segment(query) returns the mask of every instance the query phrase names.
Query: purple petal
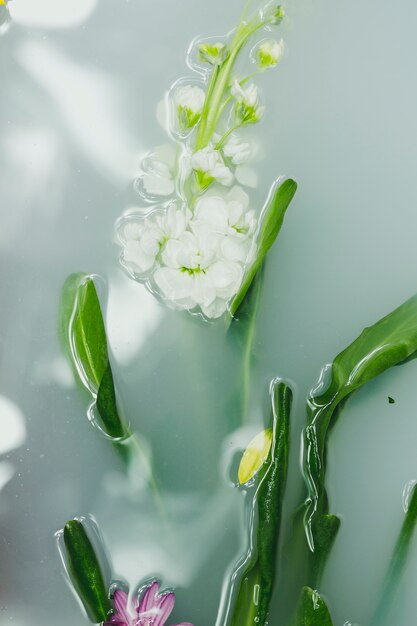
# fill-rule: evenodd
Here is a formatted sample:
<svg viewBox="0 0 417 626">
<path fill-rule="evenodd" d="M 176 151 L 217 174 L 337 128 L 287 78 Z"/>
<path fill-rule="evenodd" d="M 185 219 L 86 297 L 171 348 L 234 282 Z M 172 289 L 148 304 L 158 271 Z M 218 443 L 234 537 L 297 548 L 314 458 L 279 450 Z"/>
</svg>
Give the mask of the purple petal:
<svg viewBox="0 0 417 626">
<path fill-rule="evenodd" d="M 130 616 L 128 610 L 128 595 L 125 591 L 121 589 L 117 589 L 113 596 L 113 604 L 117 615 L 111 616 L 116 619 L 111 623 L 117 623 L 119 622 L 123 625 L 130 626 Z"/>
<path fill-rule="evenodd" d="M 175 603 L 175 594 L 172 592 L 160 595 L 159 608 L 152 626 L 164 626 L 174 607 Z"/>
<path fill-rule="evenodd" d="M 149 611 L 155 606 L 156 602 L 156 597 L 160 587 L 159 581 L 155 580 L 149 585 L 148 585 L 142 596 L 138 602 L 136 610 L 140 618 L 142 613 L 145 613 Z"/>
</svg>

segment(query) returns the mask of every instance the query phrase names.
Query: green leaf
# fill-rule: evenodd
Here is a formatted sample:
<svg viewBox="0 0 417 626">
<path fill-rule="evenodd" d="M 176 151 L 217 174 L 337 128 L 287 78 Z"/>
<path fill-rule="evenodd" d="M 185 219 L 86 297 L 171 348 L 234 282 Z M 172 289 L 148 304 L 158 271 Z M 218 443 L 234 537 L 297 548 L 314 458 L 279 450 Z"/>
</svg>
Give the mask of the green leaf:
<svg viewBox="0 0 417 626">
<path fill-rule="evenodd" d="M 281 229 L 286 211 L 297 189 L 297 184 L 293 179 L 288 179 L 281 184 L 273 189 L 267 202 L 261 217 L 261 225 L 258 240 L 258 250 L 256 258 L 246 271 L 241 288 L 234 298 L 230 306 L 230 314 L 234 317 L 242 303 L 251 285 L 267 254 L 277 237 Z"/>
<path fill-rule="evenodd" d="M 107 435 L 113 438 L 122 438 L 127 436 L 128 432 L 120 418 L 118 412 L 113 377 L 110 365 L 109 363 L 102 378 L 98 392 L 97 399 L 97 409 L 101 419 L 102 424 Z"/>
<path fill-rule="evenodd" d="M 255 498 L 257 502 L 257 521 L 254 542 L 254 551 L 243 571 L 239 585 L 231 626 L 253 626 L 253 622 L 260 626 L 265 626 L 268 620 L 269 606 L 273 590 L 283 503 L 287 479 L 292 391 L 289 386 L 280 380 L 275 380 L 271 387 L 273 418 L 273 441 L 265 468 L 261 474 Z"/>
<path fill-rule="evenodd" d="M 317 592 L 308 587 L 302 589 L 297 608 L 293 619 L 290 626 L 333 626 L 333 623 L 327 607 L 324 601 Z"/>
<path fill-rule="evenodd" d="M 311 392 L 308 402 L 308 421 L 304 436 L 305 440 L 305 457 L 304 468 L 308 490 L 305 521 L 310 547 L 314 549 L 314 571 L 321 572 L 339 525 L 334 521 L 334 529 L 329 534 L 327 548 L 319 536 L 329 509 L 327 493 L 325 487 L 326 449 L 328 432 L 344 402 L 350 394 L 389 368 L 402 363 L 417 353 L 417 294 L 372 326 L 365 329 L 355 341 L 335 358 L 330 370 L 324 376 L 323 380 L 327 381 L 328 373 L 330 379 L 325 389 L 321 383 Z"/>
<path fill-rule="evenodd" d="M 93 393 L 97 393 L 101 381 L 108 365 L 108 355 L 106 334 L 99 301 L 93 279 L 85 274 L 73 274 L 67 280 L 64 285 L 61 298 L 60 317 L 60 333 L 69 354 L 73 366 L 83 384 Z"/>
<path fill-rule="evenodd" d="M 414 485 L 409 497 L 407 511 L 395 546 L 393 552 L 384 583 L 380 601 L 375 611 L 372 622 L 372 626 L 381 626 L 386 623 L 391 624 L 394 622 L 390 613 L 394 599 L 402 578 L 407 562 L 411 546 L 417 523 L 417 485 Z"/>
<path fill-rule="evenodd" d="M 128 431 L 118 413 L 112 370 L 109 362 L 106 333 L 99 300 L 93 278 L 87 275 L 79 273 L 70 276 L 66 281 L 62 291 L 59 321 L 59 329 L 66 353 L 78 378 L 89 391 L 95 400 L 102 427 L 105 433 L 110 437 L 119 439 L 128 435 Z M 121 453 L 125 455 L 125 450 L 119 448 Z"/>
<path fill-rule="evenodd" d="M 105 583 L 97 555 L 82 523 L 78 520 L 71 520 L 65 526 L 63 534 L 65 549 L 65 559 L 67 570 L 73 585 L 92 623 L 100 623 L 106 619 L 111 607 L 108 595 L 108 587 Z"/>
</svg>

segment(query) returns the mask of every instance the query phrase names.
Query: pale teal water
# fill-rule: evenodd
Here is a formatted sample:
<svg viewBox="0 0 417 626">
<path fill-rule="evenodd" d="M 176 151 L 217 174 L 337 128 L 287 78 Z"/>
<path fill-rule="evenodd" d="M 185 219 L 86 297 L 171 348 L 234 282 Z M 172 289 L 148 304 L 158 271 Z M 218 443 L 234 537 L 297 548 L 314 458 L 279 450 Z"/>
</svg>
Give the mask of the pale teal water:
<svg viewBox="0 0 417 626">
<path fill-rule="evenodd" d="M 112 236 L 113 223 L 130 201 L 128 189 L 142 153 L 165 139 L 155 120 L 155 106 L 172 81 L 187 73 L 184 54 L 195 35 L 222 34 L 234 26 L 242 4 L 241 0 L 124 2 L 79 2 L 79 22 L 63 28 L 51 27 L 52 5 L 29 16 L 22 0 L 13 0 L 14 26 L 0 40 L 1 101 L 0 136 L 1 215 L 0 246 L 2 276 L 0 393 L 21 410 L 27 435 L 22 446 L 3 455 L 0 468 L 15 473 L 0 493 L 0 624 L 82 624 L 83 617 L 63 578 L 52 534 L 74 515 L 92 513 L 100 524 L 116 574 L 134 583 L 154 573 L 179 591 L 173 622 L 188 620 L 198 624 L 214 624 L 225 572 L 242 552 L 244 497 L 229 483 L 233 451 L 251 436 L 230 436 L 236 425 L 230 403 L 239 384 L 238 353 L 225 337 L 222 325 L 209 326 L 160 306 L 141 286 L 129 281 L 120 271 Z M 296 176 L 300 186 L 279 241 L 269 259 L 256 339 L 250 418 L 255 432 L 260 426 L 270 378 L 279 375 L 294 381 L 297 390 L 287 517 L 300 496 L 299 439 L 304 420 L 305 397 L 323 367 L 365 327 L 417 291 L 417 230 L 416 127 L 417 89 L 414 78 L 416 5 L 407 0 L 398 9 L 386 1 L 336 5 L 328 0 L 315 3 L 301 0 L 287 7 L 288 19 L 281 31 L 289 53 L 279 70 L 260 79 L 268 109 L 258 132 L 264 149 L 259 190 L 260 203 L 277 174 Z M 402 490 L 408 481 L 417 479 L 415 362 L 385 374 L 352 398 L 331 438 L 328 479 L 332 511 L 343 514 L 344 523 L 322 584 L 336 623 L 368 624 L 395 536 L 403 517 Z M 137 495 L 130 493 L 117 457 L 86 421 L 85 408 L 62 362 L 56 332 L 59 291 L 68 273 L 79 270 L 101 274 L 108 283 L 107 319 L 117 381 L 126 414 L 151 445 L 175 535 L 173 542 L 158 521 L 150 499 L 137 484 Z M 416 619 L 417 550 L 414 546 L 398 606 L 395 626 L 414 626 Z M 275 596 L 273 616 L 277 621 L 286 600 Z M 11 421 L 2 405 L 1 430 L 10 433 Z M 54 24 L 72 16 L 55 10 Z"/>
</svg>

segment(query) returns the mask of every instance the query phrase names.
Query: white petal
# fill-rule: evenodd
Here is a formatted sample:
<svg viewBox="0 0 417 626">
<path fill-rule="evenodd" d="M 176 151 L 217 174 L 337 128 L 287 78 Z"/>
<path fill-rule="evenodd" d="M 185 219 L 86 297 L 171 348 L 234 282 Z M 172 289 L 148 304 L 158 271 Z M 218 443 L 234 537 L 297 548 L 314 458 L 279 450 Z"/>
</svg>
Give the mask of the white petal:
<svg viewBox="0 0 417 626">
<path fill-rule="evenodd" d="M 240 165 L 236 167 L 235 174 L 237 181 L 241 184 L 248 187 L 255 188 L 258 186 L 258 177 L 254 169 L 249 167 L 245 165 Z"/>
<path fill-rule="evenodd" d="M 220 317 L 224 314 L 227 309 L 227 301 L 218 298 L 208 306 L 201 306 L 202 311 L 207 318 L 212 319 L 216 319 Z"/>
<path fill-rule="evenodd" d="M 147 254 L 143 249 L 140 242 L 131 240 L 127 243 L 124 249 L 123 258 L 126 263 L 132 271 L 139 273 L 144 273 L 150 270 L 153 266 L 155 262 L 155 256 L 151 254 Z"/>
<path fill-rule="evenodd" d="M 152 174 L 145 174 L 142 176 L 143 186 L 147 193 L 153 196 L 170 196 L 174 192 L 175 188 L 174 181 L 171 179 Z"/>
</svg>

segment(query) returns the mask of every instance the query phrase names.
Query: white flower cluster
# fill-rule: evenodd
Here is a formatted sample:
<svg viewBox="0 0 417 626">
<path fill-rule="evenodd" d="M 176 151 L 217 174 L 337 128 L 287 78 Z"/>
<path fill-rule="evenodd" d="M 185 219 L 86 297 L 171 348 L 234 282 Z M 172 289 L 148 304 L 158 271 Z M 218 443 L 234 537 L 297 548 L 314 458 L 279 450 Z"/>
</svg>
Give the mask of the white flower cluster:
<svg viewBox="0 0 417 626">
<path fill-rule="evenodd" d="M 249 209 L 249 196 L 240 186 L 233 186 L 226 196 L 213 188 L 198 199 L 193 212 L 172 202 L 165 210 L 155 210 L 145 217 L 134 214 L 121 219 L 118 229 L 118 238 L 123 247 L 122 263 L 133 276 L 146 281 L 176 308 L 191 310 L 198 308 L 209 318 L 217 318 L 226 311 L 228 302 L 238 290 L 244 274 L 244 270 L 253 246 L 253 237 L 257 223 L 255 212 Z"/>
<path fill-rule="evenodd" d="M 241 286 L 245 272 L 256 254 L 256 235 L 258 228 L 258 218 L 250 206 L 250 199 L 243 187 L 256 187 L 257 176 L 248 164 L 254 153 L 254 146 L 238 130 L 261 121 L 264 111 L 257 86 L 250 80 L 253 74 L 238 80 L 232 71 L 238 52 L 243 49 L 244 39 L 267 22 L 274 25 L 282 19 L 281 8 L 274 5 L 268 5 L 264 13 L 253 15 L 250 29 L 238 30 L 239 35 L 231 43 L 202 41 L 194 46 L 199 65 L 193 67 L 199 74 L 199 80 L 181 79 L 172 87 L 167 101 L 170 118 L 169 132 L 176 140 L 176 146 L 160 146 L 142 161 L 142 174 L 135 180 L 134 187 L 147 204 L 154 204 L 148 211 L 136 210 L 122 217 L 117 224 L 117 239 L 122 248 L 121 263 L 134 279 L 145 282 L 151 290 L 174 308 L 201 312 L 208 318 L 220 317 Z M 284 52 L 283 43 L 265 39 L 259 43 L 251 60 L 257 64 L 259 72 L 278 64 Z M 201 62 L 212 69 L 204 74 L 207 80 L 202 81 Z"/>
</svg>

